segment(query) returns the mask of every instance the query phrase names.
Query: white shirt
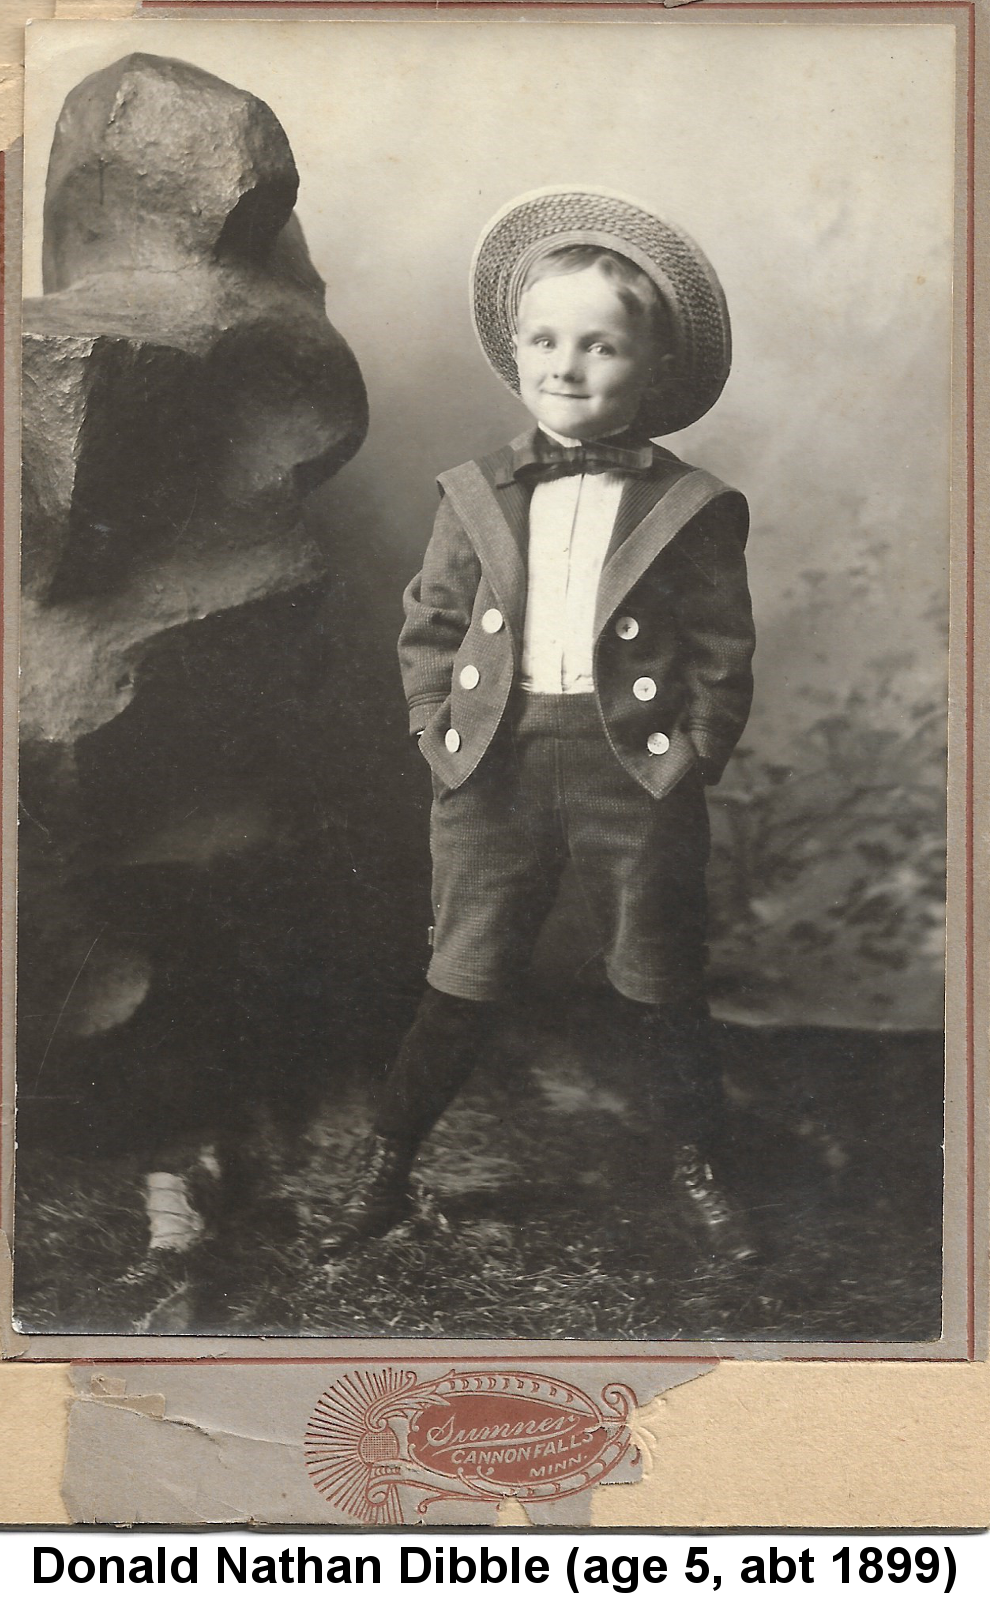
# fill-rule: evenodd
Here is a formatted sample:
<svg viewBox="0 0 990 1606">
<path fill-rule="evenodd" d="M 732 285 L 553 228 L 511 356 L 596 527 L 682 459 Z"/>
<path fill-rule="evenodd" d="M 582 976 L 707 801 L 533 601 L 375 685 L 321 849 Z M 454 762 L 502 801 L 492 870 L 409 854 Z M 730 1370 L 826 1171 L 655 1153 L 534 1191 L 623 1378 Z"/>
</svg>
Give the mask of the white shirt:
<svg viewBox="0 0 990 1606">
<path fill-rule="evenodd" d="M 586 475 L 571 475 L 535 484 L 529 510 L 528 586 L 521 656 L 521 685 L 530 692 L 557 694 L 593 692 L 593 627 L 599 580 L 626 478 L 609 472 Z M 546 433 L 566 446 L 580 445 L 547 429 Z"/>
</svg>

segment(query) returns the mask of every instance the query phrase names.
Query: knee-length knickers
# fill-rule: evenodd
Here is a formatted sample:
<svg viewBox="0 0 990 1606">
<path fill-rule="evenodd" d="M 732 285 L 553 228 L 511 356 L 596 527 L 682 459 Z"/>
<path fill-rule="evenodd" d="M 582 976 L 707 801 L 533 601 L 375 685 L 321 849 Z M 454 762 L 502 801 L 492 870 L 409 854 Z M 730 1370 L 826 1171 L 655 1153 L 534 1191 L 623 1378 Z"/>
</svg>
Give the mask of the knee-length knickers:
<svg viewBox="0 0 990 1606">
<path fill-rule="evenodd" d="M 437 990 L 468 999 L 494 1000 L 513 988 L 527 966 L 541 928 L 554 903 L 563 872 L 570 865 L 589 932 L 614 988 L 639 1003 L 705 1009 L 706 917 L 705 871 L 709 850 L 709 827 L 703 787 L 697 771 L 689 771 L 670 793 L 658 801 L 631 777 L 612 751 L 593 695 L 545 695 L 516 692 L 500 735 L 471 777 L 458 789 L 448 789 L 434 777 L 431 846 L 433 862 L 434 947 L 427 980 Z"/>
</svg>

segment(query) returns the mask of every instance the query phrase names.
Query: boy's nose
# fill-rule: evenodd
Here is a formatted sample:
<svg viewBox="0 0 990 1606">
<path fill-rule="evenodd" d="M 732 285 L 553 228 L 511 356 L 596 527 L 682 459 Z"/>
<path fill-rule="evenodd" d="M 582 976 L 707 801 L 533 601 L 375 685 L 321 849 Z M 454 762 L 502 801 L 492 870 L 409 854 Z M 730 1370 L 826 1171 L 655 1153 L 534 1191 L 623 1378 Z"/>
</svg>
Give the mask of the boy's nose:
<svg viewBox="0 0 990 1606">
<path fill-rule="evenodd" d="M 579 351 L 575 348 L 558 347 L 555 352 L 556 359 L 555 370 L 558 377 L 565 380 L 578 378 L 580 371 Z"/>
</svg>

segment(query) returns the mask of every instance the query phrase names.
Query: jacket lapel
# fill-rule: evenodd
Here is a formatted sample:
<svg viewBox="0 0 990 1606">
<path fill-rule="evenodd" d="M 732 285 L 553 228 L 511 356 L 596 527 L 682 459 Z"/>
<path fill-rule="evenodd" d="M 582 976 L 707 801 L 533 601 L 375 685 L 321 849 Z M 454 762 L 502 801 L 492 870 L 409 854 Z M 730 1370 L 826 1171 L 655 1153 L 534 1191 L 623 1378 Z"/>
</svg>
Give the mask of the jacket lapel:
<svg viewBox="0 0 990 1606">
<path fill-rule="evenodd" d="M 709 473 L 677 463 L 680 472 L 662 482 L 632 482 L 625 489 L 599 585 L 595 616 L 594 635 L 596 640 L 610 618 L 635 584 L 660 553 L 706 504 L 725 490 L 723 483 Z M 652 501 L 644 492 L 652 492 Z"/>
<path fill-rule="evenodd" d="M 439 476 L 439 484 L 451 501 L 473 546 L 516 643 L 521 641 L 527 590 L 526 573 L 530 490 L 512 476 L 513 451 L 527 439 L 525 435 L 480 463 L 468 462 Z M 705 471 L 692 468 L 658 447 L 661 457 L 652 476 L 630 478 L 623 491 L 599 585 L 594 628 L 595 639 L 643 573 L 693 516 L 726 489 L 720 480 Z"/>
<path fill-rule="evenodd" d="M 624 487 L 606 555 L 606 564 L 671 486 L 672 481 L 688 471 L 689 466 L 668 450 L 653 442 L 654 466 L 650 475 L 630 477 Z"/>
<path fill-rule="evenodd" d="M 606 564 L 647 515 L 669 486 L 673 475 L 681 466 L 676 460 L 668 466 L 664 464 L 660 466 L 669 470 L 661 476 L 643 477 L 629 477 L 624 486 L 606 555 Z"/>
<path fill-rule="evenodd" d="M 528 536 L 529 493 L 526 487 L 512 479 L 500 484 L 497 471 L 494 485 L 478 463 L 468 462 L 439 476 L 439 483 L 450 500 L 481 561 L 483 570 L 516 641 L 521 638 L 526 594 L 525 558 Z M 493 460 L 486 460 L 485 467 L 490 469 Z"/>
</svg>

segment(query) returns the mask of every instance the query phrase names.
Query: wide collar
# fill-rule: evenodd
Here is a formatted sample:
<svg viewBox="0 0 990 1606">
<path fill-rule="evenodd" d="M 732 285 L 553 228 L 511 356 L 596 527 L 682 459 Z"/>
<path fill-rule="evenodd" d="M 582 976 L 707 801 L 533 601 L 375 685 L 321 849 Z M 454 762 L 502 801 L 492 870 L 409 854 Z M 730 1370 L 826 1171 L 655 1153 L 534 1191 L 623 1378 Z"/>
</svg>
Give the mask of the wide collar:
<svg viewBox="0 0 990 1606">
<path fill-rule="evenodd" d="M 532 429 L 488 456 L 440 475 L 438 483 L 454 504 L 517 642 L 520 638 L 525 606 L 530 489 L 513 475 L 518 455 L 532 444 Z M 649 475 L 630 477 L 623 489 L 601 578 L 596 634 L 604 622 L 601 611 L 622 595 L 695 510 L 724 487 L 711 476 L 693 469 L 664 448 L 654 445 L 654 467 Z M 693 483 L 671 499 L 671 491 L 686 478 Z"/>
<path fill-rule="evenodd" d="M 528 542 L 528 517 L 532 488 L 515 478 L 515 470 L 520 460 L 531 455 L 538 427 L 534 426 L 478 463 L 481 472 L 490 482 L 517 547 L 525 560 Z M 636 528 L 678 474 L 685 471 L 686 466 L 672 453 L 653 442 L 654 464 L 651 474 L 628 477 L 623 489 L 606 557 L 606 561 Z"/>
</svg>

